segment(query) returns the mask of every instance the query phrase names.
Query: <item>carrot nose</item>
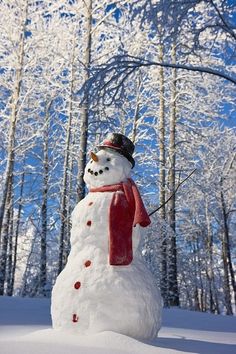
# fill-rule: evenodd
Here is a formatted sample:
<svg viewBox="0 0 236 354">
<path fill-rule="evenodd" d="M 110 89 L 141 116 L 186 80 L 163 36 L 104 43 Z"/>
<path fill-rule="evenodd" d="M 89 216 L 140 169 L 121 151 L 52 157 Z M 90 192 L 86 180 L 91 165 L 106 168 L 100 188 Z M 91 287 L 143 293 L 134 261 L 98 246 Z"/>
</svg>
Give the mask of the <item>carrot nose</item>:
<svg viewBox="0 0 236 354">
<path fill-rule="evenodd" d="M 98 162 L 98 160 L 99 160 L 97 155 L 95 153 L 91 152 L 90 154 L 90 158 L 91 157 L 93 161 Z"/>
</svg>

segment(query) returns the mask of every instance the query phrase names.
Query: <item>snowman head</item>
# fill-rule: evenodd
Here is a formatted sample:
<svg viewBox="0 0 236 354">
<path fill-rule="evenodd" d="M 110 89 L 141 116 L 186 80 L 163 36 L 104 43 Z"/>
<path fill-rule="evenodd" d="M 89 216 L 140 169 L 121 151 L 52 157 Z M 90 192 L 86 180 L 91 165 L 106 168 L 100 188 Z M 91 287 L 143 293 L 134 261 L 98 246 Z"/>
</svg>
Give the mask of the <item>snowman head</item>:
<svg viewBox="0 0 236 354">
<path fill-rule="evenodd" d="M 87 165 L 85 169 L 84 180 L 88 188 L 95 188 L 114 184 L 119 183 L 126 180 L 130 176 L 130 172 L 132 168 L 132 164 L 122 155 L 116 151 L 111 149 L 105 148 L 99 151 L 96 154 L 92 152 L 91 154 L 91 158 Z"/>
<path fill-rule="evenodd" d="M 99 150 L 98 153 L 91 153 L 91 159 L 86 167 L 84 178 L 85 182 L 89 188 L 94 187 L 99 187 L 107 185 L 115 184 L 121 182 L 125 180 L 129 177 L 131 169 L 135 166 L 135 162 L 132 156 L 134 149 L 134 145 L 130 139 L 123 135 L 118 133 L 110 133 L 102 143 L 98 147 Z"/>
</svg>

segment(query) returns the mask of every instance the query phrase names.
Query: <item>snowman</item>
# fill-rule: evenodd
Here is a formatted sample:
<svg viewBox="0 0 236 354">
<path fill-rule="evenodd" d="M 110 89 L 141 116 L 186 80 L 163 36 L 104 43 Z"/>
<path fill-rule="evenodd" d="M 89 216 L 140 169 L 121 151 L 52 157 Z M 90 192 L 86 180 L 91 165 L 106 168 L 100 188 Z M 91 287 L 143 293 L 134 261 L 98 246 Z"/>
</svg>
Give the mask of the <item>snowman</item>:
<svg viewBox="0 0 236 354">
<path fill-rule="evenodd" d="M 93 152 L 85 170 L 84 179 L 89 191 L 86 197 L 79 202 L 72 213 L 71 248 L 67 263 L 64 269 L 59 275 L 53 288 L 51 310 L 53 329 L 67 330 L 79 334 L 92 334 L 104 331 L 112 331 L 140 339 L 150 339 L 156 337 L 161 325 L 161 311 L 162 303 L 160 294 L 154 283 L 152 275 L 144 264 L 138 247 L 141 236 L 141 229 L 149 225 L 150 221 L 137 188 L 130 176 L 131 169 L 136 165 L 133 158 L 134 144 L 123 134 L 111 133 L 98 147 L 98 153 Z"/>
</svg>

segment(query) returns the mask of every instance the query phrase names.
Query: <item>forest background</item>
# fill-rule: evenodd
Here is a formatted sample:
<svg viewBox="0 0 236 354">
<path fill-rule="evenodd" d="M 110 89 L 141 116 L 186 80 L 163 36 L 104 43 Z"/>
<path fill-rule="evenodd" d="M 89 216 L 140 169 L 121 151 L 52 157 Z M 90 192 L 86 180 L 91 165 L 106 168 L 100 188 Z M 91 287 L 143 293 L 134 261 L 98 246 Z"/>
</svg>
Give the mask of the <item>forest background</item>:
<svg viewBox="0 0 236 354">
<path fill-rule="evenodd" d="M 89 0 L 10 0 L 0 0 L 0 7 L 0 257 L 0 295 L 49 296 L 57 275 L 65 266 L 70 246 L 70 215 L 76 203 L 84 197 L 86 190 L 83 180 L 84 167 L 90 151 L 109 132 L 120 132 L 130 137 L 136 146 L 135 158 L 136 164 L 133 175 L 150 212 L 170 198 L 169 202 L 152 216 L 152 223 L 142 241 L 142 253 L 161 290 L 165 306 L 176 306 L 215 313 L 234 314 L 236 300 L 235 266 L 236 206 L 235 92 L 236 84 L 235 56 L 236 32 L 236 3 L 232 0 L 133 0 L 129 1 Z M 175 193 L 178 184 L 191 174 Z"/>
</svg>

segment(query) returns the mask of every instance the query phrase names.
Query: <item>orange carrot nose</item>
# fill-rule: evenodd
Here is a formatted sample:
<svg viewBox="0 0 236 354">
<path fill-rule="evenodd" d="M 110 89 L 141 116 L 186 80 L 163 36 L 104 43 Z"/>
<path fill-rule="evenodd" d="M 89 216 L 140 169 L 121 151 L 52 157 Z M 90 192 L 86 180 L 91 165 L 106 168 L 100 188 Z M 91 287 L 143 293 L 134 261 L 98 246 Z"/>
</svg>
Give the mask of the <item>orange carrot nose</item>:
<svg viewBox="0 0 236 354">
<path fill-rule="evenodd" d="M 90 158 L 91 157 L 93 161 L 98 162 L 98 160 L 99 160 L 97 155 L 95 153 L 91 152 L 90 154 Z"/>
</svg>

